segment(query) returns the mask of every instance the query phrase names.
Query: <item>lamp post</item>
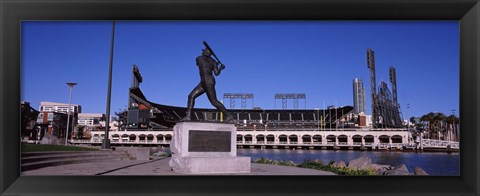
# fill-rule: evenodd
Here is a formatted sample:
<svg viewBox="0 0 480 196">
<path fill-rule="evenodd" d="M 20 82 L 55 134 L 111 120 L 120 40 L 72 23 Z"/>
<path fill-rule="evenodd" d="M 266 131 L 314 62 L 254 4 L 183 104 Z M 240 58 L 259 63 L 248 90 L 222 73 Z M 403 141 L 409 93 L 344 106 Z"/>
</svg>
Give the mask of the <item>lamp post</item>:
<svg viewBox="0 0 480 196">
<path fill-rule="evenodd" d="M 69 82 L 67 82 L 68 87 L 69 85 L 70 91 L 69 102 L 69 106 L 67 111 L 68 113 L 67 122 L 67 126 L 65 140 L 65 145 L 67 145 L 69 129 L 70 119 L 71 100 L 72 94 L 72 90 L 75 85 L 77 85 L 77 83 Z"/>
<path fill-rule="evenodd" d="M 110 108 L 111 94 L 112 72 L 113 62 L 114 42 L 114 41 L 115 21 L 112 21 L 111 43 L 110 54 L 110 60 L 108 78 L 108 86 L 107 97 L 106 116 L 106 121 L 104 138 L 102 144 L 102 149 L 110 149 L 109 131 L 110 127 L 109 125 L 110 121 Z"/>
<path fill-rule="evenodd" d="M 408 114 L 406 114 L 406 119 L 407 117 L 406 121 L 407 119 L 407 127 L 410 127 L 410 118 L 408 116 L 410 113 L 409 109 L 410 111 L 410 103 L 407 103 L 406 107 Z"/>
</svg>

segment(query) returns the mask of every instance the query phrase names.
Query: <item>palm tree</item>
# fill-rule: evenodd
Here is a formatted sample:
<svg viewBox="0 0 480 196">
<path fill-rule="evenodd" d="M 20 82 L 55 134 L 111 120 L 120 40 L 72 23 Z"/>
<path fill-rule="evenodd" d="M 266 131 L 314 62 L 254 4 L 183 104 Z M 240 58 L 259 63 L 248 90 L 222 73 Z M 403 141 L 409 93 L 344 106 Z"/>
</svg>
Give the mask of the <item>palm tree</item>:
<svg viewBox="0 0 480 196">
<path fill-rule="evenodd" d="M 420 121 L 425 122 L 429 123 L 428 124 L 427 132 L 428 136 L 429 137 L 425 137 L 431 139 L 432 131 L 433 131 L 432 127 L 434 122 L 434 114 L 435 113 L 431 112 L 427 114 L 422 116 L 420 119 Z"/>
<path fill-rule="evenodd" d="M 435 129 L 437 134 L 437 139 L 440 140 L 445 139 L 445 135 L 446 125 L 445 121 L 447 117 L 442 113 L 435 113 L 433 118 L 434 120 Z"/>
<path fill-rule="evenodd" d="M 442 140 L 441 135 L 445 135 L 446 126 L 446 122 L 445 122 L 447 118 L 443 113 L 433 112 L 427 113 L 429 114 L 424 115 L 419 119 L 424 122 L 428 122 L 428 127 L 427 131 L 429 140 L 430 139 L 435 139 Z"/>
<path fill-rule="evenodd" d="M 451 140 L 456 141 L 458 140 L 457 130 L 456 125 L 459 121 L 457 117 L 453 114 L 451 115 L 449 115 L 446 119 L 447 124 L 450 125 L 451 129 L 449 129 L 450 132 L 452 136 Z"/>
</svg>

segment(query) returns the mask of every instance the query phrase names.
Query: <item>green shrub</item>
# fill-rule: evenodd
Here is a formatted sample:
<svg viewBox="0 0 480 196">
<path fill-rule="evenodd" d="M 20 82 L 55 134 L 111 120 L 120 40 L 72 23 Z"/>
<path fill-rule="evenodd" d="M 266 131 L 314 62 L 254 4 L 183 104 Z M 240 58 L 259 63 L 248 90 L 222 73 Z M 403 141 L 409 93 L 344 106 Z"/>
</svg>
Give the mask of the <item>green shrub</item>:
<svg viewBox="0 0 480 196">
<path fill-rule="evenodd" d="M 292 161 L 280 161 L 276 160 L 266 159 L 262 157 L 262 158 L 255 160 L 254 163 L 269 164 L 277 165 L 290 166 L 297 166 L 297 164 Z"/>
<path fill-rule="evenodd" d="M 314 169 L 333 172 L 339 175 L 359 176 L 363 176 L 376 175 L 376 173 L 374 170 L 366 169 L 353 169 L 345 167 L 343 168 L 334 167 L 332 164 L 334 163 L 331 160 L 329 164 L 324 164 L 318 161 L 306 160 L 305 161 L 299 164 L 298 163 L 298 167 Z"/>
<path fill-rule="evenodd" d="M 297 164 L 292 161 L 280 161 L 268 159 L 262 157 L 262 158 L 255 160 L 254 163 L 269 164 L 277 165 L 292 166 L 304 168 L 320 170 L 325 171 L 329 171 L 339 175 L 354 176 L 367 176 L 376 175 L 376 172 L 374 170 L 366 169 L 353 169 L 345 167 L 343 168 L 334 167 L 333 165 L 334 161 L 331 161 L 327 164 L 323 164 L 321 161 L 317 160 L 304 160 L 301 164 Z"/>
<path fill-rule="evenodd" d="M 172 152 L 170 151 L 166 151 L 165 153 L 160 156 L 168 157 L 172 157 Z"/>
</svg>

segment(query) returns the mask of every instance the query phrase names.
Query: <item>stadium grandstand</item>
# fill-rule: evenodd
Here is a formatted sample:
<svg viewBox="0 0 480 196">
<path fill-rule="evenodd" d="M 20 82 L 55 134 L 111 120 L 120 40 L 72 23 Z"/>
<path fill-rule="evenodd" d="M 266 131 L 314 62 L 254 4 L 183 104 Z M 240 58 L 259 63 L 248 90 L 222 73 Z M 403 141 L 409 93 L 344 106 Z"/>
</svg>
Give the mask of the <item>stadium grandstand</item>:
<svg viewBox="0 0 480 196">
<path fill-rule="evenodd" d="M 332 129 L 335 128 L 354 128 L 354 123 L 356 119 L 353 114 L 353 106 L 345 106 L 341 107 L 330 107 L 327 109 L 279 109 L 272 110 L 268 109 L 228 109 L 235 117 L 234 122 L 239 130 L 259 130 L 269 128 L 269 130 L 274 129 L 291 129 L 314 128 Z M 140 84 L 143 80 L 137 66 L 133 64 L 132 85 L 129 90 L 129 100 L 128 109 L 117 114 L 121 123 L 120 129 L 129 131 L 160 130 L 171 130 L 177 121 L 185 116 L 187 109 L 184 107 L 171 106 L 150 102 L 145 96 L 140 88 Z M 192 112 L 192 120 L 196 121 L 211 122 L 221 122 L 221 115 L 216 109 L 194 108 Z"/>
<path fill-rule="evenodd" d="M 391 149 L 412 149 L 412 135 L 404 128 L 372 128 L 370 119 L 364 113 L 356 114 L 352 106 L 329 106 L 324 109 L 285 109 L 263 109 L 252 106 L 252 109 L 246 109 L 242 105 L 242 109 L 228 109 L 234 116 L 234 122 L 237 129 L 236 142 L 238 148 L 290 148 L 313 149 Z M 186 115 L 187 108 L 167 105 L 150 102 L 143 93 L 140 87 L 142 77 L 137 66 L 133 65 L 132 83 L 129 89 L 128 108 L 118 113 L 120 123 L 118 131 L 112 131 L 109 138 L 114 146 L 131 146 L 135 145 L 144 146 L 161 146 L 169 147 L 173 137 L 173 126 Z M 196 108 L 192 109 L 192 120 L 203 122 L 222 122 L 222 114 L 215 109 Z M 103 131 L 91 131 L 92 138 L 83 140 L 71 140 L 71 143 L 80 144 L 100 145 L 104 140 L 105 135 Z M 298 98 L 302 98 L 305 94 L 297 94 Z M 254 94 L 249 94 L 252 98 Z"/>
</svg>

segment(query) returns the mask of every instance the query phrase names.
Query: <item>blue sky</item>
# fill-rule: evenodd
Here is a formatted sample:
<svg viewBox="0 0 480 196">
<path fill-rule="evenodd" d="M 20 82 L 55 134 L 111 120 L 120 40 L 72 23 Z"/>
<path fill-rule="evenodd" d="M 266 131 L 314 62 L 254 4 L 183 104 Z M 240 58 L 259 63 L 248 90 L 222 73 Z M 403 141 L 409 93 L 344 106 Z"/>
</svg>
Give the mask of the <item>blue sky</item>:
<svg viewBox="0 0 480 196">
<path fill-rule="evenodd" d="M 200 55 L 204 40 L 209 43 L 226 68 L 217 78 L 217 96 L 220 101 L 225 93 L 254 93 L 254 106 L 266 109 L 281 109 L 281 100 L 275 102 L 274 93 L 306 93 L 306 109 L 321 108 L 331 105 L 353 105 L 352 80 L 357 77 L 363 80 L 367 91 L 367 114 L 371 108 L 369 71 L 366 65 L 366 49 L 371 48 L 375 51 L 377 84 L 383 81 L 390 85 L 388 71 L 390 66 L 396 67 L 398 98 L 404 116 L 421 115 L 434 111 L 450 115 L 453 108 L 459 114 L 459 21 L 247 21 L 116 21 L 111 113 L 118 112 L 128 104 L 128 90 L 130 86 L 132 65 L 137 63 L 144 80 L 140 87 L 149 101 L 163 104 L 186 107 L 188 94 L 199 82 L 198 68 L 195 64 L 195 58 Z M 112 21 L 53 22 L 27 21 L 22 23 L 22 33 L 21 98 L 37 109 L 41 101 L 47 101 L 68 103 L 69 89 L 65 82 L 78 82 L 73 90 L 72 103 L 81 105 L 84 113 L 105 113 L 107 92 Z M 213 108 L 204 94 L 196 100 L 196 107 Z M 293 101 L 288 101 L 288 108 L 293 110 Z M 302 110 L 305 104 L 301 99 L 299 106 Z M 236 101 L 236 108 L 241 107 L 240 100 Z M 248 108 L 252 107 L 252 101 L 247 101 Z M 224 105 L 229 108 L 228 98 Z"/>
</svg>

